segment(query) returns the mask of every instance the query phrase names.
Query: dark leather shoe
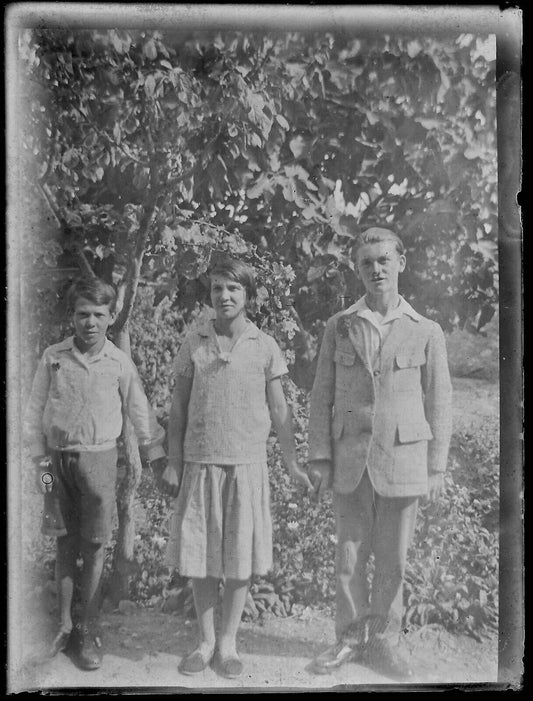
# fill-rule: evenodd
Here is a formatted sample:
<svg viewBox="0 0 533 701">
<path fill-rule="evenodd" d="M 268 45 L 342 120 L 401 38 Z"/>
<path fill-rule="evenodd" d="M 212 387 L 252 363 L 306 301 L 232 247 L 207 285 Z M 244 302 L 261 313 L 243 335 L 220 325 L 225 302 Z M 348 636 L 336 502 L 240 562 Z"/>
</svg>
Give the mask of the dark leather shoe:
<svg viewBox="0 0 533 701">
<path fill-rule="evenodd" d="M 80 668 L 84 670 L 94 670 L 99 668 L 102 661 L 101 642 L 98 646 L 94 634 L 89 628 L 78 623 L 74 627 L 70 637 L 68 651 L 73 662 Z"/>
<path fill-rule="evenodd" d="M 197 649 L 182 659 L 178 666 L 178 672 L 188 675 L 194 675 L 202 672 L 208 667 L 213 657 L 213 653 L 207 656 L 205 656 Z"/>
<path fill-rule="evenodd" d="M 328 673 L 348 661 L 355 662 L 360 662 L 363 658 L 366 645 L 371 638 L 385 629 L 385 620 L 382 616 L 374 614 L 368 614 L 349 623 L 343 630 L 338 637 L 337 643 L 326 650 L 314 660 L 313 671 L 321 674 Z"/>
<path fill-rule="evenodd" d="M 358 651 L 347 645 L 342 642 L 339 642 L 334 645 L 329 647 L 322 653 L 314 659 L 312 666 L 313 671 L 318 674 L 324 674 L 331 673 L 334 669 L 338 668 L 347 661 L 356 661 L 358 658 Z"/>
<path fill-rule="evenodd" d="M 217 650 L 214 661 L 215 671 L 222 676 L 229 679 L 234 679 L 240 676 L 243 671 L 243 664 L 239 657 L 229 657 L 223 658 Z"/>
<path fill-rule="evenodd" d="M 389 677 L 399 680 L 406 680 L 412 677 L 413 673 L 407 661 L 385 636 L 378 634 L 371 637 L 366 644 L 363 654 L 363 663 L 375 671 Z"/>
</svg>

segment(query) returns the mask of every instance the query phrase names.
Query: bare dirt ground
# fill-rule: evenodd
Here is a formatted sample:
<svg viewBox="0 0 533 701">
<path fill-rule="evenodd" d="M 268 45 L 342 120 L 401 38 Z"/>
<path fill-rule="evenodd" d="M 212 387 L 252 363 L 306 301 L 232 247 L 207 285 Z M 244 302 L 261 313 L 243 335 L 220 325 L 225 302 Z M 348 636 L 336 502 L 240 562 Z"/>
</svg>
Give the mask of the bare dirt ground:
<svg viewBox="0 0 533 701">
<path fill-rule="evenodd" d="M 245 667 L 242 677 L 231 681 L 221 677 L 211 668 L 194 677 L 182 676 L 177 669 L 180 659 L 195 647 L 195 623 L 178 616 L 138 608 L 132 615 L 106 614 L 103 621 L 103 664 L 99 670 L 87 672 L 77 669 L 66 655 L 60 654 L 52 660 L 39 660 L 40 650 L 36 643 L 18 676 L 16 685 L 20 690 L 69 689 L 121 689 L 123 694 L 140 689 L 185 691 L 192 690 L 248 690 L 299 691 L 396 686 L 395 682 L 353 662 L 348 662 L 332 674 L 320 675 L 313 673 L 311 664 L 314 657 L 334 642 L 332 619 L 320 612 L 310 612 L 299 618 L 272 618 L 261 624 L 243 623 L 239 635 L 239 648 Z M 497 680 L 497 636 L 488 638 L 481 643 L 464 636 L 454 636 L 437 626 L 426 626 L 405 636 L 404 649 L 415 672 L 409 684 L 434 685 L 449 685 L 489 683 Z M 49 619 L 40 628 L 44 639 L 53 633 Z M 31 623 L 33 640 L 37 639 L 34 618 Z"/>
<path fill-rule="evenodd" d="M 55 617 L 52 593 L 44 591 L 40 600 L 24 598 L 20 620 L 10 624 L 9 686 L 11 691 L 74 689 L 120 689 L 122 693 L 137 693 L 140 688 L 179 693 L 223 691 L 298 691 L 383 689 L 388 685 L 399 686 L 392 681 L 359 664 L 349 662 L 330 675 L 314 675 L 311 666 L 313 658 L 334 642 L 333 621 L 328 613 L 306 609 L 298 617 L 269 619 L 261 623 L 243 623 L 239 633 L 239 648 L 245 667 L 242 677 L 232 681 L 219 677 L 212 668 L 195 677 L 182 676 L 177 669 L 180 659 L 195 647 L 196 623 L 179 616 L 133 605 L 125 609 L 126 615 L 116 611 L 102 614 L 104 659 L 100 670 L 88 672 L 77 669 L 66 655 L 60 654 L 52 660 L 43 660 L 43 644 L 53 636 Z M 426 686 L 443 685 L 447 689 L 460 684 L 494 683 L 497 679 L 498 643 L 496 634 L 479 642 L 469 637 L 452 635 L 439 626 L 430 625 L 406 634 L 403 643 L 415 673 L 409 684 Z M 498 383 L 480 379 L 454 378 L 454 429 L 473 427 L 498 414 Z"/>
</svg>

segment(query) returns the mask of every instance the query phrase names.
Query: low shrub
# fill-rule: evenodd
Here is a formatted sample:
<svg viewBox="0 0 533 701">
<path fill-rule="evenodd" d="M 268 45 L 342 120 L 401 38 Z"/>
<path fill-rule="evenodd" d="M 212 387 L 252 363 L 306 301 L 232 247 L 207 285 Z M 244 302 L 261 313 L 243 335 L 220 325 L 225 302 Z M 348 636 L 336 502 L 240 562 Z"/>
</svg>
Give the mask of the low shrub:
<svg viewBox="0 0 533 701">
<path fill-rule="evenodd" d="M 477 637 L 486 629 L 497 625 L 498 601 L 499 507 L 499 459 L 498 426 L 495 422 L 477 429 L 475 433 L 462 431 L 454 435 L 450 452 L 449 469 L 445 477 L 444 493 L 439 502 L 421 506 L 415 536 L 408 563 L 405 592 L 405 626 L 437 622 L 443 624 L 448 630 L 460 630 Z"/>
</svg>

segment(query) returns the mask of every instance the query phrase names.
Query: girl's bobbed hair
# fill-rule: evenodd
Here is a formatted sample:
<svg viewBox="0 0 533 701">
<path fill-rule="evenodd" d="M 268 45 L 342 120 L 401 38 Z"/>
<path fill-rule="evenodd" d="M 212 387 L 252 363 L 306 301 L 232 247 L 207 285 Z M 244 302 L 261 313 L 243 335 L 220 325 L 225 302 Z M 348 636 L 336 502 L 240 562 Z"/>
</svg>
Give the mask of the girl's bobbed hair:
<svg viewBox="0 0 533 701">
<path fill-rule="evenodd" d="M 255 300 L 257 293 L 255 273 L 252 267 L 242 261 L 232 258 L 227 255 L 216 260 L 208 272 L 210 278 L 215 275 L 224 276 L 237 282 L 243 286 L 246 292 L 246 299 L 247 303 Z"/>
</svg>

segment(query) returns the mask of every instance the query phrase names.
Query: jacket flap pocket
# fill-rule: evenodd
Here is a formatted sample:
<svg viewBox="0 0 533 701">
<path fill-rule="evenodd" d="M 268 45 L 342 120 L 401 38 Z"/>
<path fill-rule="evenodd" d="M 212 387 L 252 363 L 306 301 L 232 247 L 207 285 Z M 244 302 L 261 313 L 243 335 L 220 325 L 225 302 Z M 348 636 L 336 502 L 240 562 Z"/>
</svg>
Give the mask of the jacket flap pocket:
<svg viewBox="0 0 533 701">
<path fill-rule="evenodd" d="M 334 362 L 340 364 L 344 366 L 352 366 L 355 361 L 355 355 L 342 351 L 336 350 L 334 356 Z"/>
<path fill-rule="evenodd" d="M 344 426 L 343 420 L 343 416 L 340 414 L 338 414 L 333 417 L 332 424 L 332 438 L 336 440 L 340 439 L 342 435 Z"/>
<path fill-rule="evenodd" d="M 416 442 L 426 440 L 431 440 L 433 437 L 429 424 L 425 422 L 411 423 L 400 423 L 398 426 L 398 439 L 400 443 L 405 443 Z"/>
<path fill-rule="evenodd" d="M 416 351 L 406 352 L 405 351 L 397 353 L 396 358 L 396 363 L 398 368 L 402 369 L 406 368 L 417 367 L 426 364 L 426 359 L 425 354 L 423 350 Z"/>
</svg>

